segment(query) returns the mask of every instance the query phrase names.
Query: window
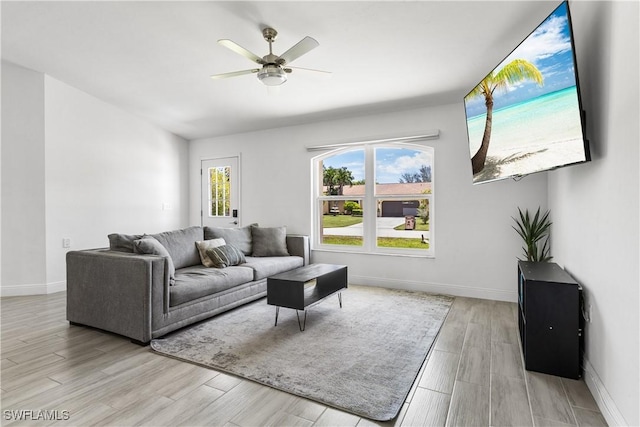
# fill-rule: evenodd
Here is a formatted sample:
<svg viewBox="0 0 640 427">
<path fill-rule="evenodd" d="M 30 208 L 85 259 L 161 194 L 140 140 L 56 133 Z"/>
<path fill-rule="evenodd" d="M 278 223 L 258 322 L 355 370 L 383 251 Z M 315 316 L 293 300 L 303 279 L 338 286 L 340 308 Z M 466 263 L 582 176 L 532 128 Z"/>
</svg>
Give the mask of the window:
<svg viewBox="0 0 640 427">
<path fill-rule="evenodd" d="M 209 217 L 230 217 L 230 166 L 220 166 L 218 167 L 211 167 L 208 169 L 209 181 Z"/>
<path fill-rule="evenodd" d="M 314 158 L 314 249 L 375 253 L 386 253 L 433 256 L 433 148 L 404 144 L 387 145 L 365 145 L 337 150 Z"/>
</svg>

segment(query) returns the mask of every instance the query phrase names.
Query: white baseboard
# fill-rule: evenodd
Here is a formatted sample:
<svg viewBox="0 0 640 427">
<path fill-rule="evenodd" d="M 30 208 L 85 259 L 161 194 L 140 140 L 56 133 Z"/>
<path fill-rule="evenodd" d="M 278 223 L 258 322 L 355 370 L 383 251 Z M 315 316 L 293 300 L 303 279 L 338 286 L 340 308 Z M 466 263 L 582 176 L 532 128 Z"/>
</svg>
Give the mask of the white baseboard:
<svg viewBox="0 0 640 427">
<path fill-rule="evenodd" d="M 630 425 L 626 421 L 608 392 L 605 387 L 594 368 L 585 356 L 583 360 L 584 370 L 584 379 L 586 384 L 594 398 L 600 411 L 607 422 L 608 426 L 626 426 Z"/>
<path fill-rule="evenodd" d="M 494 300 L 512 302 L 517 302 L 517 290 L 507 291 L 492 289 L 457 285 L 418 281 L 412 281 L 389 279 L 365 276 L 349 275 L 349 283 L 356 285 L 361 285 L 381 287 L 396 289 L 428 292 L 444 294 L 456 296 Z"/>
<path fill-rule="evenodd" d="M 0 286 L 0 296 L 3 297 L 18 296 L 41 295 L 54 293 L 64 291 L 66 290 L 66 281 L 59 281 L 46 284 L 34 284 L 16 285 Z"/>
<path fill-rule="evenodd" d="M 65 281 L 61 281 L 49 283 L 47 285 L 47 294 L 59 292 L 66 291 L 66 279 Z"/>
</svg>

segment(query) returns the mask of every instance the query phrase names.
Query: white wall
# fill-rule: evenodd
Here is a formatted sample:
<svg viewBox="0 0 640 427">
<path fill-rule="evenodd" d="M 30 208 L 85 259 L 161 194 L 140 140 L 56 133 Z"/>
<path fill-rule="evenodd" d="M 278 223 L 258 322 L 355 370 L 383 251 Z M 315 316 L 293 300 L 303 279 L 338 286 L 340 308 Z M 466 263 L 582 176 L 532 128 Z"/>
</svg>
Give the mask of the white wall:
<svg viewBox="0 0 640 427">
<path fill-rule="evenodd" d="M 46 281 L 45 224 L 44 123 L 44 75 L 3 61 L 2 66 L 2 256 L 2 286 L 19 286 L 25 289 L 37 289 Z"/>
<path fill-rule="evenodd" d="M 188 221 L 188 182 L 187 178 L 188 158 L 188 145 L 185 140 L 161 129 L 74 88 L 47 76 L 45 80 L 46 179 L 47 231 L 47 279 L 49 283 L 59 283 L 65 280 L 65 254 L 67 249 L 62 248 L 62 238 L 71 238 L 72 249 L 108 246 L 107 234 L 114 232 L 133 233 L 150 233 L 179 228 Z M 170 205 L 171 210 L 163 210 L 163 204 Z"/>
<path fill-rule="evenodd" d="M 553 217 L 553 251 L 555 259 L 583 285 L 587 306 L 592 305 L 592 321 L 586 325 L 586 380 L 610 425 L 640 425 L 639 318 L 639 171 L 639 58 L 638 2 L 572 2 L 571 6 L 583 103 L 587 114 L 587 132 L 591 142 L 593 162 L 587 164 L 555 171 L 549 177 L 549 203 Z"/>
<path fill-rule="evenodd" d="M 200 224 L 200 162 L 202 158 L 221 157 L 242 153 L 242 206 L 241 219 L 243 224 L 257 222 L 264 226 L 286 225 L 289 232 L 311 234 L 310 196 L 311 192 L 311 158 L 319 153 L 306 151 L 306 146 L 416 134 L 426 130 L 440 129 L 440 139 L 428 143 L 435 148 L 435 259 L 321 252 L 315 251 L 312 255 L 314 262 L 348 263 L 351 283 L 445 292 L 450 294 L 516 301 L 516 257 L 520 255 L 521 245 L 512 225 L 511 215 L 517 215 L 517 207 L 545 209 L 547 200 L 547 178 L 545 173 L 527 177 L 520 182 L 508 181 L 472 186 L 464 110 L 462 100 L 459 104 L 382 114 L 192 141 L 190 149 L 191 224 Z"/>
<path fill-rule="evenodd" d="M 65 255 L 68 250 L 62 247 L 62 238 L 71 238 L 71 250 L 108 246 L 107 234 L 114 232 L 133 233 L 149 233 L 184 227 L 188 222 L 188 142 L 141 119 L 50 77 L 3 62 L 3 87 L 6 74 L 14 83 L 27 82 L 10 93 L 2 93 L 3 125 L 7 114 L 13 114 L 19 119 L 11 136 L 34 132 L 32 128 L 40 129 L 39 139 L 28 143 L 17 137 L 6 138 L 3 126 L 2 205 L 2 296 L 53 292 L 66 289 Z M 34 123 L 26 123 L 20 117 L 33 117 L 32 110 L 41 112 Z M 37 93 L 27 99 L 27 87 Z M 165 203 L 171 205 L 171 210 L 162 210 Z M 38 256 L 37 260 L 32 259 L 34 250 Z M 30 108 L 25 113 L 25 104 Z"/>
</svg>

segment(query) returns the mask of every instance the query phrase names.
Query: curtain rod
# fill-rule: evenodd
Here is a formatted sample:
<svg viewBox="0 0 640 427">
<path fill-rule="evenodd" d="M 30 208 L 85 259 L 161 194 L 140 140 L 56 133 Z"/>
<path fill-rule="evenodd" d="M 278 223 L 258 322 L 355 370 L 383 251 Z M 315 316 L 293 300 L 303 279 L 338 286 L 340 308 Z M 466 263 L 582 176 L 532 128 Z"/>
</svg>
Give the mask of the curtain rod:
<svg viewBox="0 0 640 427">
<path fill-rule="evenodd" d="M 431 130 L 419 135 L 391 138 L 361 141 L 357 142 L 340 143 L 307 147 L 307 151 L 322 151 L 345 147 L 367 144 L 398 143 L 406 143 L 417 142 L 423 140 L 439 139 L 439 129 L 434 130 Z"/>
</svg>

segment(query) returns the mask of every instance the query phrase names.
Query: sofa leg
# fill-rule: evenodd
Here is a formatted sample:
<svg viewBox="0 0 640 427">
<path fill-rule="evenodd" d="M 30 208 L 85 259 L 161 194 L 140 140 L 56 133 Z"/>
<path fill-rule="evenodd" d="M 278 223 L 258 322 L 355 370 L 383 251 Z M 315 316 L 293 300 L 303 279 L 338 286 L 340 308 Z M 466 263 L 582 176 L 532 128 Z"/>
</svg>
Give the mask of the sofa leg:
<svg viewBox="0 0 640 427">
<path fill-rule="evenodd" d="M 97 328 L 95 328 L 79 323 L 73 321 L 69 321 L 70 326 L 86 327 L 97 330 L 104 333 L 111 334 L 111 332 L 106 331 L 102 331 Z M 150 343 L 150 341 L 146 342 L 141 341 L 137 340 L 131 338 L 130 341 L 131 342 L 140 346 L 148 346 Z M 113 335 L 115 335 L 125 338 L 127 338 L 120 335 L 116 334 Z"/>
</svg>

